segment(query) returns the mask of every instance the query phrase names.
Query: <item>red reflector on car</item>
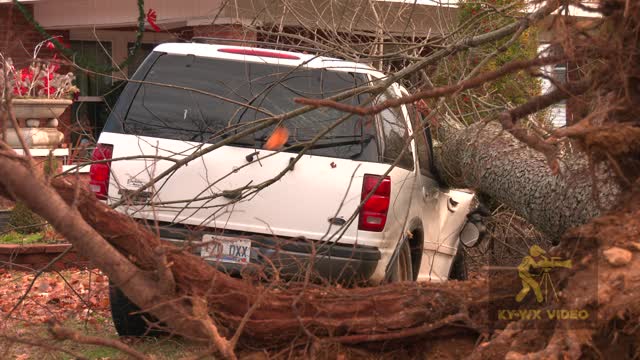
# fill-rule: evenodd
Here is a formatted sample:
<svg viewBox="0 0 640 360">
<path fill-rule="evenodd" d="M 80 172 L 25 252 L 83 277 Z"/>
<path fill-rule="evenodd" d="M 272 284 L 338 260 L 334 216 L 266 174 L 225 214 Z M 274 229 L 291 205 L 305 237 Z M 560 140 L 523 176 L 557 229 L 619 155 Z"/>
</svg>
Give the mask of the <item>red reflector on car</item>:
<svg viewBox="0 0 640 360">
<path fill-rule="evenodd" d="M 276 52 L 257 49 L 232 48 L 224 48 L 222 49 L 218 49 L 219 52 L 230 53 L 235 54 L 255 56 L 275 58 L 283 59 L 298 60 L 301 58 L 294 55 Z"/>
<path fill-rule="evenodd" d="M 97 198 L 102 200 L 107 199 L 110 174 L 110 170 L 111 162 L 104 160 L 111 160 L 113 152 L 113 145 L 103 144 L 97 144 L 93 152 L 91 162 L 99 162 L 90 165 L 90 180 L 89 187 L 90 191 L 94 192 Z"/>
<path fill-rule="evenodd" d="M 358 229 L 368 231 L 381 232 L 384 228 L 386 223 L 387 215 L 390 203 L 391 187 L 391 182 L 389 176 L 382 178 L 382 176 L 366 174 L 363 179 L 363 184 L 361 196 L 361 200 L 366 200 L 362 205 L 359 216 L 359 224 Z"/>
</svg>

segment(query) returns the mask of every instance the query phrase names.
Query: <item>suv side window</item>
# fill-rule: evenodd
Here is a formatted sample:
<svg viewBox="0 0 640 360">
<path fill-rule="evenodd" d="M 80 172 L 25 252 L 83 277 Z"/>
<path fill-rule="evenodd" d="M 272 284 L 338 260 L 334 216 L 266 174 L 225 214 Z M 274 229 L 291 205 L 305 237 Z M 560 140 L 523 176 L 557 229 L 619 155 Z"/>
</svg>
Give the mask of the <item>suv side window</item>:
<svg viewBox="0 0 640 360">
<path fill-rule="evenodd" d="M 431 171 L 431 162 L 432 156 L 430 147 L 426 136 L 426 132 L 429 129 L 422 129 L 421 118 L 418 114 L 417 110 L 413 104 L 408 104 L 406 105 L 413 129 L 415 134 L 414 138 L 418 154 L 417 154 L 420 173 L 424 176 L 432 178 L 434 177 Z"/>
<path fill-rule="evenodd" d="M 384 110 L 378 114 L 383 134 L 383 139 L 382 163 L 393 163 L 400 156 L 397 166 L 409 170 L 414 170 L 414 164 L 413 155 L 409 138 L 409 134 L 404 116 L 400 107 L 392 107 Z M 391 99 L 396 97 L 387 90 L 378 97 L 378 103 Z"/>
</svg>

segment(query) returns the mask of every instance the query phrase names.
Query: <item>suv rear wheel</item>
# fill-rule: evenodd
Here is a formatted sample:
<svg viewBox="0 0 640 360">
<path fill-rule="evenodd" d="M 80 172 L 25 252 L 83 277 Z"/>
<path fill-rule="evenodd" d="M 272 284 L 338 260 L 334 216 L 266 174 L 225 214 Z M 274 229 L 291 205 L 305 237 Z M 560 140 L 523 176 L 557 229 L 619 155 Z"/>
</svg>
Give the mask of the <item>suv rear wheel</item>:
<svg viewBox="0 0 640 360">
<path fill-rule="evenodd" d="M 155 321 L 148 314 L 140 313 L 140 308 L 129 300 L 120 289 L 110 283 L 109 291 L 109 295 L 112 317 L 115 328 L 119 336 L 130 336 L 134 337 L 151 336 L 158 336 L 161 332 L 157 330 L 150 330 L 148 324 Z"/>
<path fill-rule="evenodd" d="M 392 282 L 413 281 L 414 279 L 413 274 L 413 270 L 410 245 L 408 241 L 404 241 L 402 246 L 399 250 L 398 258 L 397 259 L 391 270 L 389 281 Z"/>
</svg>

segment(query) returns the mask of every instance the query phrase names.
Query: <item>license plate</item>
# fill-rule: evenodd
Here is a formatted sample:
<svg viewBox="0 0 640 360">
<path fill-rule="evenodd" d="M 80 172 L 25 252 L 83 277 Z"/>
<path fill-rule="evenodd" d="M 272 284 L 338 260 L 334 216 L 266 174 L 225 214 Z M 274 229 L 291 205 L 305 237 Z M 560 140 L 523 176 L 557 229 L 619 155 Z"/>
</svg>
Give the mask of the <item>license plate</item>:
<svg viewBox="0 0 640 360">
<path fill-rule="evenodd" d="M 201 256 L 208 260 L 220 261 L 225 263 L 246 264 L 250 263 L 251 245 L 251 241 L 247 239 L 220 236 L 209 234 L 204 234 L 202 240 L 206 245 L 201 246 Z"/>
</svg>

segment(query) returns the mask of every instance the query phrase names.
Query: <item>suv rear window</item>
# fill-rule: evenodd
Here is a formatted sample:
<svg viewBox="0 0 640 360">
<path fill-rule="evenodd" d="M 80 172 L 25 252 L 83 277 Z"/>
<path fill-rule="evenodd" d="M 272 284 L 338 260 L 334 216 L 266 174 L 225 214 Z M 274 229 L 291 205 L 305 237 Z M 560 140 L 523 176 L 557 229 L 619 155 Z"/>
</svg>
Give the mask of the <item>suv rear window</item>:
<svg viewBox="0 0 640 360">
<path fill-rule="evenodd" d="M 293 102 L 294 97 L 325 98 L 366 83 L 368 78 L 363 74 L 258 63 L 199 57 L 188 55 L 161 54 L 145 74 L 136 73 L 135 80 L 144 80 L 143 85 L 135 84 L 138 88 L 123 119 L 121 130 L 130 134 L 179 140 L 215 143 L 236 133 L 264 118 L 285 113 L 301 106 Z M 362 117 L 354 115 L 327 134 L 309 150 L 307 154 L 367 161 L 378 161 L 380 156 L 373 117 Z M 319 108 L 283 122 L 290 134 L 287 146 L 307 142 L 346 114 L 335 109 Z M 237 141 L 231 145 L 238 146 L 261 148 L 274 128 L 270 127 Z M 352 105 L 359 105 L 369 95 L 360 95 L 343 101 Z M 253 108 L 241 105 L 249 103 Z M 299 146 L 291 151 L 300 151 Z M 112 131 L 115 127 L 106 125 Z"/>
</svg>

